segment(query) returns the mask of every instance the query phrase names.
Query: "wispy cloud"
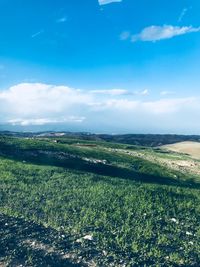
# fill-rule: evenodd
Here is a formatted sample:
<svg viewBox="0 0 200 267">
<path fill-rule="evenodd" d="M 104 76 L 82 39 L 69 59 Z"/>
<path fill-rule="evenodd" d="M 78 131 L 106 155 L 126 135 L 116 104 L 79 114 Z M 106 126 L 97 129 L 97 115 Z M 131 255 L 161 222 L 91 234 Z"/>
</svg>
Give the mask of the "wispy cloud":
<svg viewBox="0 0 200 267">
<path fill-rule="evenodd" d="M 161 91 L 160 94 L 162 96 L 171 95 L 175 94 L 175 92 L 173 91 L 164 90 L 166 91 Z"/>
<path fill-rule="evenodd" d="M 137 92 L 135 93 L 142 96 L 144 96 L 149 95 L 149 91 L 150 90 L 146 89 L 145 90 Z"/>
<path fill-rule="evenodd" d="M 120 40 L 125 40 L 129 39 L 130 36 L 131 38 L 131 33 L 128 31 L 123 31 L 120 35 Z"/>
<path fill-rule="evenodd" d="M 44 34 L 44 30 L 42 28 L 40 31 L 36 32 L 30 36 L 32 37 L 30 38 L 35 38 L 42 34 L 43 32 Z"/>
<path fill-rule="evenodd" d="M 179 21 L 180 23 L 186 14 L 188 10 L 188 8 L 183 8 L 183 10 L 182 10 L 180 15 L 178 19 L 178 23 Z"/>
<path fill-rule="evenodd" d="M 169 39 L 174 37 L 177 36 L 187 34 L 187 33 L 198 32 L 200 31 L 200 27 L 194 28 L 196 27 L 188 26 L 181 27 L 177 26 L 166 25 L 162 26 L 151 26 L 143 29 L 139 34 L 133 35 L 131 39 L 133 41 L 131 42 L 140 41 L 157 41 L 165 39 Z"/>
<path fill-rule="evenodd" d="M 2 64 L 0 64 L 0 70 L 6 69 L 4 68 L 6 67 Z"/>
<path fill-rule="evenodd" d="M 65 16 L 63 17 L 62 17 L 56 20 L 56 23 L 63 23 L 67 21 L 67 17 Z"/>
<path fill-rule="evenodd" d="M 89 91 L 93 94 L 109 95 L 114 96 L 121 95 L 125 95 L 129 93 L 129 92 L 128 90 L 120 89 L 111 89 L 109 90 L 95 90 Z"/>
<path fill-rule="evenodd" d="M 94 90 L 88 91 L 93 94 L 112 96 L 132 96 L 130 95 L 135 96 L 144 96 L 149 95 L 149 90 L 147 89 L 134 91 L 122 89 L 111 89 L 107 90 Z"/>
<path fill-rule="evenodd" d="M 104 5 L 112 3 L 116 2 L 114 3 L 118 2 L 122 2 L 122 0 L 97 0 L 99 1 L 99 5 Z"/>
<path fill-rule="evenodd" d="M 125 40 L 129 39 L 133 42 L 141 41 L 146 42 L 154 42 L 166 39 L 168 39 L 172 38 L 176 36 L 184 35 L 190 33 L 198 32 L 200 31 L 200 27 L 184 26 L 182 27 L 169 25 L 159 26 L 152 25 L 143 29 L 140 33 L 132 35 L 122 35 L 123 38 L 120 39 Z"/>
</svg>

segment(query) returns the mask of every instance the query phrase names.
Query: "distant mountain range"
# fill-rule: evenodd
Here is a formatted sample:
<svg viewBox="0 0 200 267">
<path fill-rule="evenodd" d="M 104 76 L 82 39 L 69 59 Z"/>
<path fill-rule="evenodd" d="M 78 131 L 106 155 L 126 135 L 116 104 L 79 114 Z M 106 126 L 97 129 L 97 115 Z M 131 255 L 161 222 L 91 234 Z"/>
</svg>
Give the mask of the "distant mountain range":
<svg viewBox="0 0 200 267">
<path fill-rule="evenodd" d="M 86 132 L 55 132 L 51 131 L 43 132 L 20 132 L 4 131 L 0 131 L 0 135 L 13 136 L 19 137 L 40 138 L 50 137 L 58 139 L 59 137 L 63 137 L 65 136 L 69 138 L 76 139 L 80 139 L 94 141 L 103 141 L 116 143 L 120 143 L 134 145 L 147 146 L 152 147 L 159 146 L 167 144 L 171 144 L 184 141 L 193 141 L 200 142 L 200 135 L 186 135 L 164 134 L 118 134 L 97 134 Z"/>
</svg>

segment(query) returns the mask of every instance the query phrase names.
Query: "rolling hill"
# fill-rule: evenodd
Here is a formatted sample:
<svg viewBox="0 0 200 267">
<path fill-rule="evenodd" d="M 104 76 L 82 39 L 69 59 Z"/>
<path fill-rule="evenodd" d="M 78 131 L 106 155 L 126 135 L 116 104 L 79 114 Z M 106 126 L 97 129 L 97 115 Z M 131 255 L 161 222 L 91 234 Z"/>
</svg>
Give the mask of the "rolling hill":
<svg viewBox="0 0 200 267">
<path fill-rule="evenodd" d="M 132 266 L 199 266 L 200 236 L 200 230 L 199 225 L 200 215 L 200 180 L 199 176 L 200 166 L 198 159 L 194 159 L 187 155 L 167 150 L 162 147 L 149 147 L 87 139 L 79 136 L 71 137 L 65 135 L 37 136 L 15 136 L 1 135 L 0 141 L 0 266 Z"/>
</svg>

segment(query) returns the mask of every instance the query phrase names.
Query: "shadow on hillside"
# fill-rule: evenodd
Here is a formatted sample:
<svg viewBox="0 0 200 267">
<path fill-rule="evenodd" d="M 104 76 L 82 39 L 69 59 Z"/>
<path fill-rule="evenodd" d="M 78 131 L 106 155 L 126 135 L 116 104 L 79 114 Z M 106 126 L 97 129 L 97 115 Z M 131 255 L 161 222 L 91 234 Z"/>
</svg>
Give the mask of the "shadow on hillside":
<svg viewBox="0 0 200 267">
<path fill-rule="evenodd" d="M 143 182 L 148 183 L 159 184 L 180 186 L 185 187 L 200 188 L 200 184 L 195 183 L 191 178 L 186 181 L 155 175 L 147 174 L 134 170 L 134 165 L 132 170 L 107 164 L 99 163 L 95 163 L 85 160 L 78 156 L 63 152 L 48 150 L 42 150 L 24 149 L 3 143 L 4 144 L 0 143 L 0 155 L 7 158 L 19 161 L 23 161 L 36 164 L 50 166 L 59 167 L 92 173 L 105 176 L 115 177 Z"/>
<path fill-rule="evenodd" d="M 61 234 L 55 230 L 50 228 L 46 228 L 41 225 L 32 222 L 28 222 L 22 219 L 18 218 L 11 217 L 6 215 L 0 214 L 0 263 L 3 262 L 7 266 L 13 267 L 20 266 L 31 266 L 36 267 L 41 266 L 41 267 L 45 266 L 52 267 L 58 266 L 77 267 L 86 266 L 85 264 L 81 264 L 73 263 L 75 256 L 69 252 L 73 250 L 73 244 L 67 237 L 63 238 Z"/>
</svg>

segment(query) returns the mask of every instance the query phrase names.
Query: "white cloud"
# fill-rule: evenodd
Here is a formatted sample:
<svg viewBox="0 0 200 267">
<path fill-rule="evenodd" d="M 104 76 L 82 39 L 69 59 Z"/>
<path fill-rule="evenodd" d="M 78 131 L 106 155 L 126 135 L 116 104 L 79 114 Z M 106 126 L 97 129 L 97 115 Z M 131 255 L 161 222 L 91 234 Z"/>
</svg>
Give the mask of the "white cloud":
<svg viewBox="0 0 200 267">
<path fill-rule="evenodd" d="M 196 102 L 196 99 L 194 97 L 190 97 L 188 98 L 162 99 L 160 100 L 142 103 L 142 107 L 149 112 L 156 114 L 162 115 L 163 114 L 172 114 L 177 112 L 183 109 L 183 108 L 185 104 L 185 107 L 192 105 L 191 106 Z"/>
<path fill-rule="evenodd" d="M 182 27 L 169 25 L 159 26 L 152 25 L 143 29 L 140 33 L 132 35 L 126 35 L 122 33 L 121 36 L 121 40 L 124 40 L 129 39 L 133 42 L 140 41 L 149 42 L 153 42 L 161 40 L 173 38 L 173 37 L 183 35 L 194 32 L 198 32 L 200 31 L 200 27 L 184 26 Z"/>
<path fill-rule="evenodd" d="M 79 130 L 100 131 L 108 131 L 114 129 L 119 129 L 130 131 L 141 131 L 145 129 L 149 132 L 156 128 L 158 133 L 165 129 L 172 129 L 179 130 L 184 127 L 187 129 L 197 129 L 200 113 L 200 97 L 170 98 L 165 98 L 164 93 L 161 99 L 152 99 L 152 95 L 145 99 L 143 96 L 148 94 L 148 89 L 136 92 L 122 89 L 86 91 L 65 86 L 60 86 L 37 83 L 23 83 L 11 87 L 6 90 L 0 91 L 0 124 L 20 125 L 24 127 L 30 125 L 61 124 L 66 126 L 70 124 L 79 125 Z"/>
<path fill-rule="evenodd" d="M 102 5 L 104 5 L 116 2 L 120 2 L 123 0 L 99 0 L 99 4 Z"/>
<path fill-rule="evenodd" d="M 109 112 L 113 111 L 116 112 L 116 110 L 124 112 L 132 110 L 133 112 L 138 106 L 139 108 L 140 102 L 135 100 L 121 99 L 108 99 L 110 100 L 106 100 L 99 102 L 90 103 L 90 106 L 96 111 L 109 110 Z"/>
<path fill-rule="evenodd" d="M 123 98 L 125 99 L 111 99 L 100 102 L 96 102 L 89 104 L 92 105 L 95 109 L 96 110 L 104 110 L 108 109 L 115 110 L 119 110 L 125 112 L 127 111 L 132 112 L 143 113 L 155 115 L 172 114 L 177 112 L 185 108 L 186 107 L 192 108 L 194 104 L 196 107 L 197 105 L 196 104 L 200 102 L 199 98 L 197 102 L 197 99 L 193 97 L 187 97 L 189 98 L 159 99 L 161 100 L 148 101 L 134 100 Z"/>
<path fill-rule="evenodd" d="M 62 17 L 56 20 L 57 23 L 63 23 L 67 21 L 67 17 L 65 16 L 66 17 Z"/>
<path fill-rule="evenodd" d="M 34 124 L 38 123 L 39 124 L 73 121 L 82 121 L 79 119 L 85 117 L 80 114 L 86 104 L 92 100 L 89 94 L 85 94 L 79 90 L 73 89 L 66 86 L 56 86 L 38 83 L 25 83 L 14 86 L 10 87 L 8 90 L 0 91 L 0 118 L 1 122 L 6 122 L 24 124 Z"/>
</svg>

